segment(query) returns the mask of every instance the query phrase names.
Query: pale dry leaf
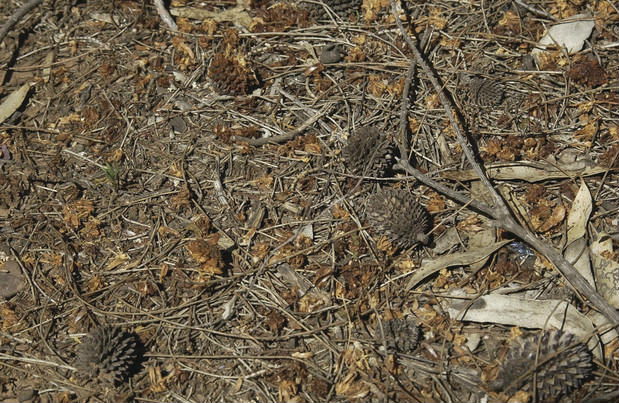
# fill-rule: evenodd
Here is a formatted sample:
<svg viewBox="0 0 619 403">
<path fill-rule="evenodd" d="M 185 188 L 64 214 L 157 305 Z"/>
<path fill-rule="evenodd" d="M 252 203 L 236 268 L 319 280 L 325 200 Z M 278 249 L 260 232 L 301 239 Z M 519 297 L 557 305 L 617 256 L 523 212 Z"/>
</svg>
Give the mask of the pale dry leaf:
<svg viewBox="0 0 619 403">
<path fill-rule="evenodd" d="M 503 246 L 512 241 L 510 240 L 503 241 L 494 243 L 482 248 L 466 252 L 456 253 L 444 256 L 432 261 L 425 263 L 423 263 L 420 269 L 414 272 L 406 287 L 406 290 L 410 290 L 427 277 L 439 271 L 444 268 L 456 266 L 460 266 L 472 264 L 486 258 L 491 254 Z"/>
<path fill-rule="evenodd" d="M 538 43 L 531 53 L 537 59 L 540 53 L 544 52 L 549 46 L 559 46 L 566 49 L 570 55 L 581 50 L 586 39 L 590 36 L 594 26 L 594 21 L 592 17 L 586 14 L 579 14 L 570 17 L 549 28 L 546 34 Z"/>
<path fill-rule="evenodd" d="M 564 256 L 592 286 L 595 286 L 590 261 L 589 250 L 586 239 L 587 226 L 592 209 L 592 198 L 589 190 L 584 181 L 582 181 L 579 191 L 575 197 L 571 208 L 567 218 L 567 245 L 564 252 Z"/>
<path fill-rule="evenodd" d="M 469 233 L 469 241 L 468 245 L 470 249 L 479 249 L 487 245 L 493 244 L 496 240 L 496 235 L 497 233 L 494 227 L 490 224 L 490 220 L 486 216 L 481 216 L 481 231 L 474 231 Z M 482 184 L 481 181 L 473 181 L 471 184 L 471 194 L 475 195 L 474 198 L 492 206 L 492 198 L 487 187 Z M 490 256 L 488 256 L 470 265 L 472 271 L 476 271 L 485 265 Z"/>
<path fill-rule="evenodd" d="M 480 323 L 492 323 L 538 329 L 546 329 L 553 328 L 562 329 L 583 338 L 590 338 L 594 331 L 594 326 L 591 320 L 572 305 L 563 300 L 538 300 L 526 299 L 512 295 L 491 294 L 478 298 L 473 302 L 456 298 L 448 298 L 444 299 L 445 308 L 452 319 L 463 321 L 470 321 Z M 597 357 L 601 357 L 601 349 L 596 339 L 592 338 L 587 343 Z M 452 294 L 461 297 L 462 291 Z"/>
<path fill-rule="evenodd" d="M 584 181 L 582 181 L 578 192 L 574 199 L 572 206 L 568 215 L 567 222 L 568 229 L 567 234 L 567 242 L 569 243 L 586 235 L 586 230 L 590 215 L 592 211 L 592 198 L 589 190 Z"/>
<path fill-rule="evenodd" d="M 522 180 L 533 183 L 551 179 L 571 178 L 580 176 L 585 177 L 595 175 L 606 172 L 608 168 L 605 168 L 601 166 L 587 167 L 583 169 L 570 169 L 570 167 L 563 166 L 557 167 L 551 164 L 544 162 L 524 162 L 502 163 L 503 162 L 490 165 L 485 169 L 489 178 L 501 180 Z M 479 179 L 477 175 L 472 169 L 470 170 L 446 171 L 441 174 L 444 178 L 455 180 L 461 180 L 466 181 Z"/>
<path fill-rule="evenodd" d="M 237 23 L 247 28 L 251 25 L 252 19 L 243 6 L 232 7 L 221 11 L 213 11 L 192 7 L 172 7 L 170 10 L 170 14 L 177 17 L 181 17 L 200 20 L 211 19 L 217 22 L 230 22 Z"/>
<path fill-rule="evenodd" d="M 30 89 L 30 84 L 26 83 L 19 88 L 14 91 L 8 96 L 4 100 L 0 105 L 0 124 L 10 117 L 22 104 L 27 94 Z"/>
<path fill-rule="evenodd" d="M 43 63 L 46 67 L 43 68 L 43 78 L 45 83 L 49 82 L 49 80 L 51 76 L 52 68 L 51 66 L 55 58 L 56 52 L 54 48 L 53 50 L 49 51 L 46 56 Z"/>
<path fill-rule="evenodd" d="M 590 246 L 593 268 L 595 275 L 597 289 L 610 305 L 619 310 L 619 265 L 617 253 L 613 250 L 612 239 L 608 234 L 600 233 L 597 238 Z"/>
</svg>

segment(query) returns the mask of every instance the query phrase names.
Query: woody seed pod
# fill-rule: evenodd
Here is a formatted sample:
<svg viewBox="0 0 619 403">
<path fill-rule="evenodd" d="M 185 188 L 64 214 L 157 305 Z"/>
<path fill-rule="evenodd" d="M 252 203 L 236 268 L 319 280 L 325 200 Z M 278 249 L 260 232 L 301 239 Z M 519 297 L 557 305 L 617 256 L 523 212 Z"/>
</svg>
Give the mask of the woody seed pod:
<svg viewBox="0 0 619 403">
<path fill-rule="evenodd" d="M 134 335 L 124 332 L 120 328 L 105 326 L 101 326 L 93 330 L 87 335 L 82 343 L 78 346 L 76 367 L 92 377 L 100 377 L 112 383 L 119 383 L 125 380 L 129 374 L 129 370 L 137 362 L 136 338 Z"/>
<path fill-rule="evenodd" d="M 403 353 L 410 353 L 416 349 L 419 339 L 420 332 L 418 327 L 414 321 L 403 319 L 393 319 L 389 320 L 383 321 L 381 324 L 377 324 L 375 331 L 375 338 L 381 339 L 384 334 L 384 340 L 386 345 L 389 349 L 396 350 Z M 381 332 L 381 325 L 382 323 L 382 335 Z"/>
<path fill-rule="evenodd" d="M 366 209 L 366 214 L 371 227 L 379 234 L 387 236 L 390 240 L 398 246 L 404 248 L 408 248 L 419 242 L 426 244 L 428 241 L 427 233 L 431 228 L 432 220 L 426 209 L 416 201 L 414 195 L 406 190 L 398 189 L 383 189 L 370 196 L 367 202 Z"/>
<path fill-rule="evenodd" d="M 556 402 L 563 396 L 580 387 L 583 382 L 591 375 L 593 369 L 592 356 L 586 345 L 579 343 L 573 334 L 556 330 L 551 330 L 543 333 L 540 340 L 539 335 L 519 339 L 510 346 L 505 360 L 496 379 L 489 384 L 491 390 L 512 395 L 519 390 L 523 390 L 533 395 L 533 385 L 534 373 L 536 381 L 535 393 L 539 402 Z M 539 343 L 539 355 L 537 353 Z"/>
<path fill-rule="evenodd" d="M 391 166 L 393 162 L 393 147 L 389 141 L 375 128 L 371 127 L 362 127 L 350 135 L 347 145 L 342 149 L 342 155 L 348 168 L 353 172 L 360 175 L 373 176 L 383 176 Z"/>
</svg>

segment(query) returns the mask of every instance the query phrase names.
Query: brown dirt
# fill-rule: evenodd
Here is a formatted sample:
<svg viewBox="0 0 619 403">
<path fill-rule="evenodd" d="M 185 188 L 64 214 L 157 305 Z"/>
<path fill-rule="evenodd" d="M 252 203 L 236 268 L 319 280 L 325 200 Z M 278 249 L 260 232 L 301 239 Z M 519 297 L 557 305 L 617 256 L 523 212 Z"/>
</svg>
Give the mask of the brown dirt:
<svg viewBox="0 0 619 403">
<path fill-rule="evenodd" d="M 33 86 L 22 108 L 0 126 L 0 142 L 9 152 L 0 162 L 0 266 L 11 264 L 11 276 L 22 276 L 22 288 L 0 300 L 0 399 L 31 401 L 479 401 L 488 390 L 483 381 L 497 368 L 511 335 L 509 326 L 458 322 L 441 309 L 437 295 L 459 288 L 480 294 L 513 282 L 534 288 L 550 282 L 564 288 L 562 281 L 540 255 L 535 265 L 522 264 L 517 251 L 506 246 L 476 274 L 468 266 L 440 273 L 407 292 L 405 272 L 420 267 L 422 258 L 437 256 L 432 244 L 403 252 L 367 227 L 362 205 L 376 185 L 409 188 L 433 214 L 435 240 L 454 226 L 462 238 L 447 253 L 467 250 L 467 237 L 481 224 L 475 214 L 396 171 L 390 179 L 360 181 L 344 165 L 340 153 L 352 129 L 371 124 L 396 140 L 405 74 L 412 54 L 394 24 L 387 1 L 365 0 L 366 7 L 336 22 L 316 19 L 293 5 L 271 1 L 243 1 L 252 23 L 247 27 L 211 18 L 176 18 L 181 33 L 167 31 L 150 1 L 47 1 L 23 17 L 0 45 L 0 100 L 27 82 Z M 545 74 L 533 72 L 527 56 L 549 21 L 507 1 L 486 2 L 408 1 L 414 19 L 410 31 L 429 38 L 423 50 L 465 117 L 472 138 L 483 162 L 541 161 L 573 151 L 576 159 L 612 169 L 585 179 L 595 199 L 589 229 L 610 233 L 617 249 L 617 47 L 617 11 L 606 1 L 532 1 L 559 19 L 591 9 L 597 18 L 594 33 L 580 54 L 567 57 L 558 53 L 544 61 Z M 468 168 L 438 99 L 422 71 L 414 81 L 408 113 L 413 165 L 425 172 Z M 119 326 L 137 335 L 145 350 L 140 366 L 125 384 L 113 386 L 74 372 L 76 347 L 85 333 L 102 324 Z M 568 211 L 581 180 L 576 178 L 546 180 L 537 186 L 516 180 L 504 182 L 530 215 L 521 217 L 549 242 L 559 247 Z M 413 354 L 387 354 L 375 330 L 380 319 L 414 317 L 422 330 L 423 342 Z M 569 397 L 582 402 L 613 390 L 619 378 L 617 343 L 609 345 L 592 379 Z M 507 95 L 500 105 L 487 109 L 467 103 L 466 88 L 460 81 L 467 72 L 502 82 Z M 174 0 L 171 7 L 190 6 L 217 13 L 234 8 L 234 2 Z M 345 59 L 327 67 L 318 62 L 322 45 L 341 43 Z M 252 145 L 257 138 L 298 133 L 277 144 Z M 17 0 L 0 4 L 0 24 L 19 7 Z M 469 184 L 437 177 L 457 190 L 468 192 Z M 464 343 L 473 335 L 483 336 L 471 352 Z M 304 130 L 295 131 L 316 113 L 323 115 Z M 584 312 L 591 308 L 575 296 L 574 304 Z"/>
</svg>

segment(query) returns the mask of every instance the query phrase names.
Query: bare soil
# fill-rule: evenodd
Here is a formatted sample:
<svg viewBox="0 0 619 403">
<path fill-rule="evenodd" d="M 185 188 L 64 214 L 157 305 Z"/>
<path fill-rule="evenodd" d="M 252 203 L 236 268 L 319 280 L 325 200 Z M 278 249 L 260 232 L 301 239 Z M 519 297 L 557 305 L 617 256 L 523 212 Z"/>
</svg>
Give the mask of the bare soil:
<svg viewBox="0 0 619 403">
<path fill-rule="evenodd" d="M 32 87 L 21 108 L 0 126 L 0 237 L 0 267 L 7 279 L 0 301 L 0 400 L 42 402 L 123 401 L 157 402 L 306 401 L 479 401 L 490 393 L 490 401 L 506 401 L 510 397 L 488 388 L 515 337 L 540 331 L 497 323 L 462 322 L 451 317 L 441 304 L 456 289 L 478 297 L 510 285 L 568 301 L 585 315 L 594 308 L 569 287 L 545 257 L 490 224 L 485 217 L 393 168 L 383 179 L 351 172 L 340 152 L 358 128 L 372 125 L 397 145 L 406 77 L 413 55 L 397 27 L 387 1 L 372 0 L 342 16 L 318 17 L 294 3 L 172 0 L 170 9 L 193 7 L 211 14 L 175 17 L 180 32 L 170 31 L 149 1 L 45 1 L 19 20 L 0 46 L 0 101 L 27 82 Z M 553 20 L 509 1 L 406 1 L 401 15 L 409 34 L 421 40 L 424 56 L 453 100 L 478 158 L 487 168 L 499 164 L 575 167 L 583 174 L 494 180 L 521 223 L 560 251 L 572 203 L 583 181 L 594 197 L 586 241 L 609 234 L 617 261 L 618 13 L 610 1 L 530 1 L 531 5 L 558 20 L 589 10 L 596 24 L 582 51 L 571 55 L 555 50 L 536 65 L 529 54 Z M 439 99 L 423 71 L 417 67 L 409 92 L 405 121 L 410 147 L 410 164 L 454 190 L 483 201 Z M 379 186 L 410 190 L 432 215 L 431 242 L 402 250 L 367 225 L 364 202 Z M 85 334 L 100 325 L 118 326 L 140 338 L 141 361 L 125 382 L 115 386 L 75 370 L 76 351 Z M 471 250 L 481 230 L 497 241 L 514 239 L 481 264 L 445 268 L 411 288 L 406 285 L 423 260 Z M 588 382 L 561 399 L 569 401 L 604 401 L 619 383 L 618 339 L 607 343 Z M 380 322 L 403 317 L 417 322 L 421 340 L 412 352 L 393 351 L 380 334 Z M 8 0 L 0 4 L 0 23 L 4 23 L 23 2 Z M 339 55 L 320 56 L 326 44 Z M 471 75 L 490 83 L 471 86 Z"/>
</svg>

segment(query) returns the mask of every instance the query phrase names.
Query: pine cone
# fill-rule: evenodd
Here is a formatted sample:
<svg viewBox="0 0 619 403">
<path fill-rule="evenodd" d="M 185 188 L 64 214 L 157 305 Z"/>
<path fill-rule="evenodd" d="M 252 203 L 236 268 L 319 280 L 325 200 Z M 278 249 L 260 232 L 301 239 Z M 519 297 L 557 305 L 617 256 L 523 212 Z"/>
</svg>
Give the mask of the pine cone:
<svg viewBox="0 0 619 403">
<path fill-rule="evenodd" d="M 348 17 L 352 12 L 360 10 L 363 0 L 322 0 L 322 2 L 331 9 L 334 13 L 342 18 Z M 326 19 L 330 17 L 328 12 L 322 4 L 310 3 L 303 3 L 301 7 L 308 10 L 311 16 L 317 19 Z"/>
<path fill-rule="evenodd" d="M 486 107 L 497 106 L 502 103 L 504 96 L 504 86 L 498 81 L 489 79 L 477 78 L 473 78 L 468 85 L 468 92 L 471 102 L 479 106 Z"/>
<path fill-rule="evenodd" d="M 126 379 L 132 366 L 136 364 L 137 358 L 136 339 L 135 335 L 124 332 L 119 328 L 106 326 L 102 326 L 92 330 L 78 347 L 77 356 L 77 368 L 86 372 L 90 377 L 100 377 L 113 383 L 120 383 Z"/>
<path fill-rule="evenodd" d="M 348 168 L 353 172 L 360 175 L 375 176 L 381 177 L 389 170 L 393 163 L 393 145 L 384 137 L 380 133 L 376 128 L 370 127 L 362 127 L 356 131 L 349 137 L 347 145 L 342 150 L 342 155 Z"/>
<path fill-rule="evenodd" d="M 426 234 L 431 228 L 432 220 L 426 209 L 416 201 L 414 196 L 406 190 L 390 189 L 383 189 L 370 196 L 367 202 L 366 209 L 366 214 L 371 227 L 379 234 L 385 235 L 394 243 L 398 246 L 404 248 L 408 248 L 419 242 L 424 243 L 428 243 L 428 237 Z"/>
<path fill-rule="evenodd" d="M 403 319 L 390 319 L 392 320 L 382 321 L 382 328 L 386 346 L 390 349 L 399 351 L 405 353 L 410 353 L 416 349 L 419 339 L 420 332 L 418 327 L 414 321 Z M 380 326 L 378 323 L 375 330 L 375 337 L 382 341 L 382 336 Z"/>
<path fill-rule="evenodd" d="M 255 74 L 243 56 L 239 54 L 234 57 L 230 57 L 223 53 L 216 53 L 209 65 L 207 75 L 213 82 L 215 88 L 218 93 L 224 95 L 246 95 L 258 87 L 259 83 Z"/>
<path fill-rule="evenodd" d="M 591 374 L 593 370 L 592 356 L 586 345 L 579 343 L 573 345 L 577 340 L 573 334 L 556 330 L 543 332 L 536 367 L 535 362 L 539 338 L 539 334 L 516 341 L 509 349 L 505 360 L 496 379 L 489 384 L 491 390 L 512 395 L 519 390 L 523 390 L 533 395 L 531 388 L 534 372 L 536 376 L 536 395 L 539 402 L 557 402 L 561 396 L 569 393 L 580 386 Z"/>
</svg>

